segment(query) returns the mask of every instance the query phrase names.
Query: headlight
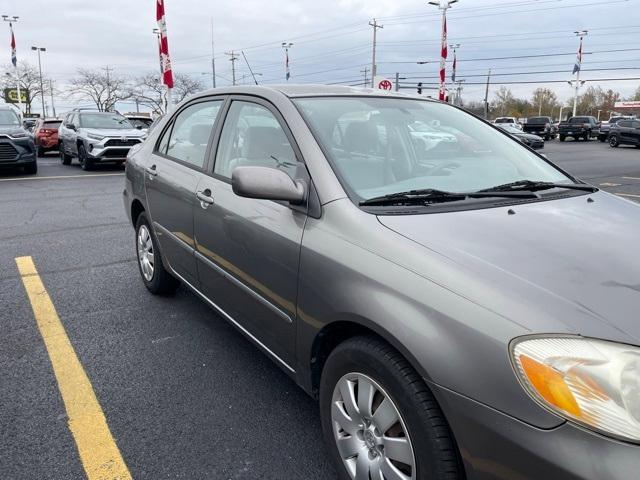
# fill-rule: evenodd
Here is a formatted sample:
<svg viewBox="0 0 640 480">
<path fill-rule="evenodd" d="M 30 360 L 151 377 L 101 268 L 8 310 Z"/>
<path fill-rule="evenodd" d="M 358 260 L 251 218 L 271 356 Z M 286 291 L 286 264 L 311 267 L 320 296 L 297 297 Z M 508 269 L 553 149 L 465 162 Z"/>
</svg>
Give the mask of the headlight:
<svg viewBox="0 0 640 480">
<path fill-rule="evenodd" d="M 96 140 L 102 140 L 106 137 L 101 135 L 89 133 L 88 132 L 87 137 Z"/>
<path fill-rule="evenodd" d="M 18 139 L 27 138 L 28 136 L 28 134 L 24 132 L 15 132 L 17 133 L 10 134 L 9 137 L 13 139 Z"/>
<path fill-rule="evenodd" d="M 526 389 L 539 403 L 565 418 L 605 434 L 640 444 L 640 348 L 611 342 L 577 337 L 524 337 L 513 342 L 511 351 L 516 373 Z"/>
</svg>

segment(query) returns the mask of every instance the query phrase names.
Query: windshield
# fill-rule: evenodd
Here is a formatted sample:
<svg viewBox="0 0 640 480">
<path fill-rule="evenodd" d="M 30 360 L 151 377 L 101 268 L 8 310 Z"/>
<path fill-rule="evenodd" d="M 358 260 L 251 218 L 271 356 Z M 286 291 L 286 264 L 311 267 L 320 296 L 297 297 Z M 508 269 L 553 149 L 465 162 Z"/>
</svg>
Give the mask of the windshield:
<svg viewBox="0 0 640 480">
<path fill-rule="evenodd" d="M 497 118 L 495 121 L 495 123 L 508 123 L 512 124 L 516 122 L 513 119 L 509 118 Z"/>
<path fill-rule="evenodd" d="M 533 118 L 529 118 L 527 121 L 528 124 L 539 124 L 543 125 L 549 123 L 549 121 L 548 117 L 531 117 Z"/>
<path fill-rule="evenodd" d="M 42 128 L 51 129 L 58 129 L 62 122 L 60 121 L 46 121 L 42 123 Z"/>
<path fill-rule="evenodd" d="M 20 122 L 19 118 L 17 114 L 11 110 L 6 110 L 2 109 L 4 110 L 0 110 L 0 125 L 5 125 L 20 126 Z"/>
<path fill-rule="evenodd" d="M 338 97 L 314 97 L 294 100 L 326 154 L 341 182 L 354 201 L 416 189 L 434 189 L 452 192 L 471 192 L 521 180 L 573 183 L 565 175 L 517 142 L 471 115 L 448 105 L 428 101 L 396 98 Z M 415 125 L 428 125 L 436 134 L 417 130 Z"/>
<path fill-rule="evenodd" d="M 568 120 L 570 124 L 589 123 L 589 118 L 587 117 L 574 117 Z"/>
<path fill-rule="evenodd" d="M 127 118 L 117 114 L 82 114 L 80 116 L 79 127 L 85 128 L 106 129 L 130 129 L 134 128 Z"/>
<path fill-rule="evenodd" d="M 500 125 L 499 128 L 500 128 L 507 132 L 512 134 L 516 134 L 521 135 L 523 132 L 517 128 L 511 125 Z"/>
</svg>

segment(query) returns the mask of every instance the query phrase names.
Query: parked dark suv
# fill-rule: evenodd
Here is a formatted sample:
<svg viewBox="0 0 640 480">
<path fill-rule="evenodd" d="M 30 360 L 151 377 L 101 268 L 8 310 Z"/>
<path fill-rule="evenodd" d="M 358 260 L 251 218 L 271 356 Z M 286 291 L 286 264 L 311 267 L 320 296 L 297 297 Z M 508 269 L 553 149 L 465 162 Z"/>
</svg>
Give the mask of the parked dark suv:
<svg viewBox="0 0 640 480">
<path fill-rule="evenodd" d="M 30 174 L 37 174 L 37 163 L 36 148 L 32 137 L 22 124 L 19 115 L 12 107 L 0 106 L 0 168 L 23 167 L 25 173 Z"/>
<path fill-rule="evenodd" d="M 640 255 L 634 254 L 640 234 L 640 206 L 577 180 L 491 124 L 446 103 L 400 94 L 344 87 L 289 85 L 278 87 L 231 87 L 202 92 L 177 105 L 152 131 L 148 140 L 128 155 L 123 203 L 134 229 L 132 240 L 142 282 L 152 294 L 170 294 L 182 283 L 271 358 L 288 375 L 318 401 L 324 437 L 340 479 L 387 480 L 467 479 L 630 480 L 640 473 L 640 301 Z M 428 143 L 414 131 L 416 123 L 442 133 L 441 141 Z M 246 395 L 261 395 L 248 386 Z"/>
<path fill-rule="evenodd" d="M 633 120 L 628 119 L 624 120 L 620 120 L 610 126 L 609 141 L 610 147 L 617 147 L 621 145 L 633 145 L 640 149 L 640 120 L 635 119 Z"/>
</svg>

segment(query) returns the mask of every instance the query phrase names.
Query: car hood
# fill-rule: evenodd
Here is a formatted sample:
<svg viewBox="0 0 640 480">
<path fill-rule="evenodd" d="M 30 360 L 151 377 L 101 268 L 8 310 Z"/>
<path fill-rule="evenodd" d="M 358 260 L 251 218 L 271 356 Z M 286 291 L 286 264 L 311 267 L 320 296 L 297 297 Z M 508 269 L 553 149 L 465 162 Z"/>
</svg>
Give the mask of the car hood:
<svg viewBox="0 0 640 480">
<path fill-rule="evenodd" d="M 143 138 L 144 132 L 137 129 L 98 129 L 82 128 L 81 131 L 88 134 L 91 133 L 91 134 L 117 138 L 125 137 L 130 138 Z"/>
<path fill-rule="evenodd" d="M 520 138 L 525 138 L 531 140 L 542 140 L 542 138 L 536 135 L 524 133 L 514 133 L 513 135 Z"/>
<path fill-rule="evenodd" d="M 430 252 L 456 266 L 448 277 L 433 279 L 448 288 L 494 311 L 534 333 L 570 333 L 640 344 L 640 256 L 637 251 L 640 234 L 640 206 L 606 193 L 591 194 L 512 206 L 460 212 L 396 216 L 380 216 L 379 221 L 388 228 L 427 248 Z M 432 279 L 434 272 L 425 271 L 420 274 Z"/>
<path fill-rule="evenodd" d="M 8 125 L 0 125 L 0 134 L 5 135 L 10 135 L 28 133 L 24 128 Z"/>
</svg>

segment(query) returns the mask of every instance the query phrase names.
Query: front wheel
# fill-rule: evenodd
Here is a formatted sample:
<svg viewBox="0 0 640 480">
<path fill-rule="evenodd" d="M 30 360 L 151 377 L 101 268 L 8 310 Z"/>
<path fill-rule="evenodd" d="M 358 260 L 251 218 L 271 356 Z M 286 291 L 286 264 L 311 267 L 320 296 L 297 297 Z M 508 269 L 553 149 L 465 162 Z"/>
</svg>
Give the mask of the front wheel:
<svg viewBox="0 0 640 480">
<path fill-rule="evenodd" d="M 446 420 L 431 391 L 400 353 L 376 337 L 363 336 L 350 339 L 336 347 L 327 360 L 322 373 L 320 389 L 320 408 L 323 433 L 340 478 L 344 480 L 365 479 L 380 479 L 417 480 L 438 479 L 453 480 L 463 478 L 456 444 Z"/>
<path fill-rule="evenodd" d="M 584 141 L 590 141 L 591 137 L 591 134 L 588 132 L 587 131 L 584 135 Z"/>
<path fill-rule="evenodd" d="M 153 294 L 169 294 L 174 292 L 179 285 L 178 280 L 173 277 L 165 268 L 159 249 L 157 247 L 157 240 L 150 225 L 145 213 L 141 213 L 138 218 L 136 224 L 136 248 L 139 271 L 146 288 Z"/>
<path fill-rule="evenodd" d="M 560 135 L 559 137 L 559 141 L 562 142 L 564 142 L 566 137 L 564 135 Z"/>
<path fill-rule="evenodd" d="M 71 164 L 72 158 L 72 156 L 66 154 L 64 150 L 64 146 L 63 143 L 60 143 L 59 148 L 60 159 L 62 164 L 67 166 Z"/>
<path fill-rule="evenodd" d="M 35 161 L 31 163 L 24 167 L 24 172 L 27 174 L 33 175 L 37 174 L 38 168 L 37 162 Z"/>
<path fill-rule="evenodd" d="M 84 145 L 80 144 L 78 147 L 78 159 L 81 164 L 81 168 L 86 171 L 92 170 L 94 165 L 92 160 L 88 156 Z"/>
<path fill-rule="evenodd" d="M 614 148 L 617 148 L 619 145 L 619 141 L 617 137 L 618 136 L 612 135 L 614 136 L 610 136 L 609 141 L 609 145 Z"/>
</svg>

